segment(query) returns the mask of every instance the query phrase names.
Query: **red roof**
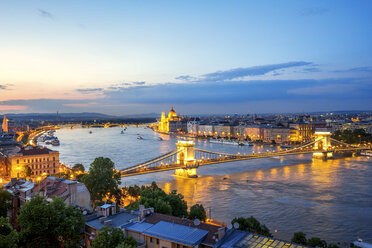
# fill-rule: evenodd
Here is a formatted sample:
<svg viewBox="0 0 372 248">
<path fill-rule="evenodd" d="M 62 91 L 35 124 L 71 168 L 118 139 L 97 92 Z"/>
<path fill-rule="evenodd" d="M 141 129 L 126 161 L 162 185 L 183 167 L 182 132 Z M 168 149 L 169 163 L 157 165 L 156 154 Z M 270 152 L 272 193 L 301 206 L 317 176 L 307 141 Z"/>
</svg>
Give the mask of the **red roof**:
<svg viewBox="0 0 372 248">
<path fill-rule="evenodd" d="M 24 156 L 35 155 L 50 154 L 48 153 L 52 152 L 54 151 L 44 147 L 37 147 L 35 148 L 23 148 L 18 152 L 20 153 Z"/>
</svg>

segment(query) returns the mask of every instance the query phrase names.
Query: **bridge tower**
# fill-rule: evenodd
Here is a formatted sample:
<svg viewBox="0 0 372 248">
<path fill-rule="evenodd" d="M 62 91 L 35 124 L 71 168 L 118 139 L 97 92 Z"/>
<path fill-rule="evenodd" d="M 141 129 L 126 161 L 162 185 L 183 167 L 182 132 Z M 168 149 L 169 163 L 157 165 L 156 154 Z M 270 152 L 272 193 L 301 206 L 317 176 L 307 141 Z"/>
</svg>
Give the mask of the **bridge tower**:
<svg viewBox="0 0 372 248">
<path fill-rule="evenodd" d="M 185 141 L 184 140 L 176 142 L 178 154 L 177 152 L 177 163 L 178 165 L 182 165 L 185 167 L 178 169 L 175 170 L 175 175 L 181 176 L 184 177 L 189 177 L 193 178 L 197 177 L 196 166 L 196 162 L 194 154 L 194 149 L 195 143 L 192 141 Z"/>
<path fill-rule="evenodd" d="M 333 152 L 328 150 L 331 146 L 331 143 L 330 138 L 331 134 L 328 130 L 324 129 L 326 130 L 316 130 L 314 134 L 316 142 L 314 144 L 314 149 L 319 151 L 313 153 L 313 157 L 318 158 L 329 158 L 333 156 Z"/>
</svg>

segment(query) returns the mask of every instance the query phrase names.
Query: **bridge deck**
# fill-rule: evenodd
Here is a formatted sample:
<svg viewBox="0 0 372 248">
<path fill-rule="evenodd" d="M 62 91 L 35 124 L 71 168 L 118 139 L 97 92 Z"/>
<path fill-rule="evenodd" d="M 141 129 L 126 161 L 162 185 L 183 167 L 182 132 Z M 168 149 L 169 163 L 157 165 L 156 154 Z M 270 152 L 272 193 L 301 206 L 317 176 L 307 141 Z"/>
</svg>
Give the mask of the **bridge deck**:
<svg viewBox="0 0 372 248">
<path fill-rule="evenodd" d="M 326 153 L 331 152 L 335 153 L 340 152 L 355 151 L 371 149 L 368 147 L 349 147 L 347 148 L 341 148 L 329 150 L 328 151 L 309 149 L 293 149 L 285 151 L 270 152 L 264 153 L 258 153 L 246 155 L 223 154 L 223 156 L 221 157 L 210 159 L 197 160 L 194 165 L 187 166 L 174 163 L 175 164 L 170 164 L 162 165 L 151 167 L 145 167 L 144 164 L 139 165 L 128 168 L 121 171 L 121 176 L 124 177 L 153 173 L 172 170 L 184 168 L 196 168 L 196 167 L 214 164 L 230 162 L 263 158 L 267 158 L 279 156 L 283 156 L 305 154 L 313 153 L 318 152 Z M 165 157 L 176 154 L 174 150 L 165 155 L 158 157 L 154 160 L 159 161 L 160 158 Z M 151 163 L 151 161 L 147 161 L 145 164 L 147 165 Z M 219 153 L 213 152 L 215 154 Z"/>
</svg>

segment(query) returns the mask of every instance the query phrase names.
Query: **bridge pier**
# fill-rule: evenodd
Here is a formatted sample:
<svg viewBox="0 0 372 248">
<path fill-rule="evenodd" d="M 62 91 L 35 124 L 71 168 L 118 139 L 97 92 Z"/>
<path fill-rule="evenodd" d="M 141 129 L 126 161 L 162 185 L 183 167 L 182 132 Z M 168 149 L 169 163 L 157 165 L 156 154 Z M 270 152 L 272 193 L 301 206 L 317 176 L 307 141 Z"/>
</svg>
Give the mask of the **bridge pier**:
<svg viewBox="0 0 372 248">
<path fill-rule="evenodd" d="M 318 152 L 314 152 L 313 154 L 313 158 L 317 158 L 326 160 L 327 159 L 333 158 L 333 152 L 331 151 L 322 151 Z"/>
<path fill-rule="evenodd" d="M 197 173 L 196 168 L 182 168 L 180 169 L 176 169 L 174 174 L 177 176 L 189 178 L 196 178 L 198 177 Z"/>
<path fill-rule="evenodd" d="M 315 131 L 315 133 L 314 135 L 316 140 L 317 140 L 314 144 L 314 149 L 319 151 L 313 153 L 313 158 L 320 158 L 325 159 L 332 158 L 333 156 L 333 152 L 328 150 L 331 146 L 331 143 L 330 138 L 331 134 L 329 131 L 325 130 L 318 130 L 320 131 Z"/>
<path fill-rule="evenodd" d="M 195 178 L 197 177 L 197 173 L 196 168 L 197 167 L 194 153 L 194 149 L 195 143 L 192 141 L 187 141 L 181 140 L 176 143 L 178 152 L 177 155 L 177 164 L 185 166 L 184 168 L 180 168 L 175 170 L 175 175 L 183 177 L 191 178 Z"/>
</svg>

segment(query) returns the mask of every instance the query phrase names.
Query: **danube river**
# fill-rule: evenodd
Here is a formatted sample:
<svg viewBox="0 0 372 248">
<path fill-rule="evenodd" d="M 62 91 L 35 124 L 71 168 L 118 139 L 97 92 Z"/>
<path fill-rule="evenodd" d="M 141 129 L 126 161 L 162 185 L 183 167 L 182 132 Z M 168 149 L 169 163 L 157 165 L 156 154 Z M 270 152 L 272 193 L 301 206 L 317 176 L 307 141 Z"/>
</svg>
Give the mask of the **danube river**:
<svg viewBox="0 0 372 248">
<path fill-rule="evenodd" d="M 278 158 L 261 159 L 205 166 L 198 169 L 199 179 L 186 179 L 173 176 L 171 171 L 126 178 L 122 178 L 123 185 L 146 184 L 156 181 L 166 192 L 175 189 L 184 196 L 189 206 L 197 203 L 201 203 L 208 208 L 208 215 L 217 220 L 227 223 L 234 217 L 245 216 L 254 216 L 262 223 L 266 224 L 277 238 L 290 239 L 295 231 L 305 232 L 308 237 L 317 236 L 329 242 L 351 242 L 359 237 L 368 240 L 372 240 L 372 159 L 365 157 L 347 158 L 324 161 L 320 160 L 312 160 L 311 155 L 300 155 Z M 151 159 L 176 148 L 176 137 L 154 133 L 151 129 L 128 127 L 124 134 L 120 134 L 121 128 L 65 129 L 58 130 L 55 135 L 60 139 L 60 147 L 50 147 L 60 151 L 60 160 L 66 164 L 84 163 L 86 170 L 95 157 L 103 156 L 111 158 L 115 163 L 117 170 Z M 204 140 L 195 140 L 197 147 L 214 151 L 233 153 L 250 153 L 254 150 L 263 152 L 276 147 L 264 146 L 242 147 L 218 144 L 212 144 Z M 137 132 L 142 136 L 143 140 L 137 140 Z M 163 138 L 162 142 L 159 137 Z"/>
</svg>

